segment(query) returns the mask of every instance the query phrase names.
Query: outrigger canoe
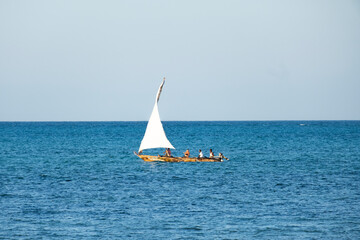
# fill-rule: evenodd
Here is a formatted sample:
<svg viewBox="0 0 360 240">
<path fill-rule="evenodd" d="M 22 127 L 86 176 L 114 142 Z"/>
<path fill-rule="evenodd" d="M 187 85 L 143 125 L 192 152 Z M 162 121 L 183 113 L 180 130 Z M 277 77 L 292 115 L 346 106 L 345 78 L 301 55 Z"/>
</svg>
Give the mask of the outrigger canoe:
<svg viewBox="0 0 360 240">
<path fill-rule="evenodd" d="M 139 153 L 134 152 L 135 155 L 147 162 L 222 162 L 223 160 L 224 159 L 219 157 L 209 158 L 204 158 L 186 157 L 172 157 L 160 156 L 142 155 L 137 154 Z"/>
<path fill-rule="evenodd" d="M 161 122 L 159 113 L 158 108 L 158 104 L 161 92 L 165 82 L 165 77 L 163 80 L 158 90 L 155 100 L 155 102 L 152 113 L 148 122 L 145 133 L 140 145 L 138 152 L 134 152 L 134 154 L 145 161 L 150 162 L 158 161 L 165 162 L 222 162 L 225 158 L 221 153 L 219 157 L 210 158 L 180 157 L 156 156 L 146 155 L 142 155 L 142 151 L 146 149 L 161 148 L 168 148 L 175 149 L 167 138 Z"/>
</svg>

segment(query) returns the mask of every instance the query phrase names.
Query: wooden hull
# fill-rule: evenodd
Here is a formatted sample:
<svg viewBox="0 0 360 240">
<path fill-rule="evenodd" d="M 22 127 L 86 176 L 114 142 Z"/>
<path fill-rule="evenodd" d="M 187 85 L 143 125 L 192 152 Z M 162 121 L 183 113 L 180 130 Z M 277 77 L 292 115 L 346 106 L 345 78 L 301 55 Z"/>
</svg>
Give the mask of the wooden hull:
<svg viewBox="0 0 360 240">
<path fill-rule="evenodd" d="M 143 155 L 139 155 L 135 153 L 135 155 L 147 162 L 222 162 L 223 160 L 219 158 L 200 158 L 182 157 L 167 157 L 159 156 Z"/>
</svg>

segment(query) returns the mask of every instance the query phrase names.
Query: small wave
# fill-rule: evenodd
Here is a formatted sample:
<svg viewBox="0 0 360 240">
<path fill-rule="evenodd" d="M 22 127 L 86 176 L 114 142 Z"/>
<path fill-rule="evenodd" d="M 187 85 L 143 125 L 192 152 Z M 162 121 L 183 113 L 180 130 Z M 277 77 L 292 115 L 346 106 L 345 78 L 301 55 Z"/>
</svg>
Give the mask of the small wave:
<svg viewBox="0 0 360 240">
<path fill-rule="evenodd" d="M 175 180 L 187 180 L 188 178 L 183 177 L 173 176 L 172 179 Z"/>
<path fill-rule="evenodd" d="M 185 227 L 181 229 L 188 230 L 193 230 L 200 231 L 203 229 L 199 226 L 194 226 L 190 227 Z"/>
<path fill-rule="evenodd" d="M 15 195 L 4 193 L 5 194 L 0 194 L 0 198 L 4 197 L 5 198 L 11 198 L 15 196 Z"/>
</svg>

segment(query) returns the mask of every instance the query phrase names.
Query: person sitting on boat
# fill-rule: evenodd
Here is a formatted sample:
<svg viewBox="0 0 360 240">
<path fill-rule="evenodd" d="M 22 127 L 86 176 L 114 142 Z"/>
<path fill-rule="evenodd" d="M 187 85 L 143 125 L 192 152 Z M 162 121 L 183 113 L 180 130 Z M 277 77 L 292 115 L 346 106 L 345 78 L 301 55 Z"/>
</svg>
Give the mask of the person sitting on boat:
<svg viewBox="0 0 360 240">
<path fill-rule="evenodd" d="M 167 148 L 164 153 L 165 153 L 166 158 L 167 157 L 171 157 L 171 152 L 170 148 Z"/>
<path fill-rule="evenodd" d="M 168 156 L 171 157 L 172 155 L 170 148 L 168 148 Z"/>
<path fill-rule="evenodd" d="M 222 159 L 224 159 L 228 160 L 230 159 L 226 158 L 221 152 L 219 154 L 219 158 Z"/>
<path fill-rule="evenodd" d="M 214 157 L 214 153 L 213 153 L 212 149 L 210 149 L 210 153 L 209 158 L 213 158 Z"/>
<path fill-rule="evenodd" d="M 199 153 L 198 157 L 201 158 L 205 157 L 204 156 L 201 150 L 202 149 L 199 149 Z"/>
<path fill-rule="evenodd" d="M 187 149 L 185 153 L 184 151 L 184 157 L 189 157 L 190 155 L 189 149 Z"/>
</svg>

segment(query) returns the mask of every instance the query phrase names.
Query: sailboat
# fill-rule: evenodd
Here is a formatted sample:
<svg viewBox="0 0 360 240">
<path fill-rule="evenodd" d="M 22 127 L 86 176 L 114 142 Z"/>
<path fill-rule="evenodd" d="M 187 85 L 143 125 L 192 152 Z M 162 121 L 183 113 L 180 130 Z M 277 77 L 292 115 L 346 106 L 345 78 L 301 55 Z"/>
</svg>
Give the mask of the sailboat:
<svg viewBox="0 0 360 240">
<path fill-rule="evenodd" d="M 223 161 L 224 156 L 209 158 L 182 157 L 163 156 L 157 155 L 158 156 L 147 155 L 143 155 L 142 152 L 143 150 L 157 148 L 168 148 L 175 149 L 166 136 L 160 117 L 158 108 L 158 104 L 163 87 L 165 82 L 165 78 L 164 78 L 158 90 L 156 95 L 154 107 L 147 125 L 146 129 L 145 134 L 141 142 L 138 152 L 134 152 L 134 154 L 145 161 L 150 162 L 158 161 L 165 162 L 219 162 Z"/>
</svg>

